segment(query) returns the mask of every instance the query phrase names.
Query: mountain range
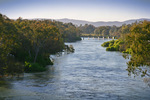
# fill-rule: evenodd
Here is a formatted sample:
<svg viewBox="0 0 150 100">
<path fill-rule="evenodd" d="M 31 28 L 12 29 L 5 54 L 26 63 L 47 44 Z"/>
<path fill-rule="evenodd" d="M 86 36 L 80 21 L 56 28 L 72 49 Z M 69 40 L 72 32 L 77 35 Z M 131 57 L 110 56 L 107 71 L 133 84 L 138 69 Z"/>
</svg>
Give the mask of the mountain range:
<svg viewBox="0 0 150 100">
<path fill-rule="evenodd" d="M 122 22 L 116 21 L 110 21 L 106 22 L 102 21 L 93 22 L 81 20 L 69 19 L 66 18 L 62 19 L 52 19 L 58 21 L 65 23 L 70 23 L 70 22 L 78 26 L 80 26 L 82 23 L 82 25 L 89 24 L 96 26 L 94 27 L 105 26 L 114 26 L 112 25 L 120 26 L 124 24 L 131 24 L 137 21 L 137 22 L 146 20 L 150 21 L 150 19 L 146 18 L 137 19 L 127 20 Z"/>
</svg>

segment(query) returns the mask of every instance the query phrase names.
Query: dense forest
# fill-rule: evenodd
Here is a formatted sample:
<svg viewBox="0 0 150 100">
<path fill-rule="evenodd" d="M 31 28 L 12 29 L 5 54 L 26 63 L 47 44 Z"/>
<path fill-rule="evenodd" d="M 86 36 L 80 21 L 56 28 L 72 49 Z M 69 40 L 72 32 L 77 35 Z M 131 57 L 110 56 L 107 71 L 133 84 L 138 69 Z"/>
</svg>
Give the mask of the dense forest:
<svg viewBox="0 0 150 100">
<path fill-rule="evenodd" d="M 126 25 L 126 24 L 121 25 L 123 26 L 118 27 L 114 25 L 112 26 L 105 26 L 95 27 L 92 25 L 85 24 L 84 26 L 80 25 L 79 28 L 80 29 L 83 36 L 92 36 L 107 37 L 114 37 L 118 38 L 122 35 L 119 33 L 125 33 L 129 32 L 129 28 L 131 27 L 131 24 Z"/>
<path fill-rule="evenodd" d="M 81 37 L 81 33 L 80 29 L 71 23 L 64 23 L 57 21 L 53 21 L 58 29 L 59 29 L 59 31 L 62 35 L 63 40 L 66 42 L 74 42 L 82 39 L 81 38 L 80 35 Z"/>
<path fill-rule="evenodd" d="M 79 29 L 72 24 L 71 23 L 65 24 L 64 24 L 60 22 L 49 20 L 32 20 L 22 19 L 21 17 L 16 20 L 12 20 L 7 17 L 7 16 L 0 14 L 0 74 L 1 76 L 6 75 L 14 75 L 19 74 L 25 72 L 33 72 L 44 71 L 46 70 L 45 66 L 50 64 L 54 64 L 50 61 L 49 56 L 50 54 L 54 54 L 58 52 L 61 52 L 65 47 L 64 42 L 73 42 L 79 40 L 81 40 L 80 36 L 80 32 Z"/>
<path fill-rule="evenodd" d="M 149 72 L 150 60 L 150 22 L 148 21 L 143 21 L 138 23 L 134 23 L 131 25 L 127 25 L 122 27 L 121 30 L 120 38 L 117 40 L 113 40 L 103 43 L 102 46 L 107 47 L 106 50 L 109 51 L 120 51 L 124 53 L 123 55 L 126 59 L 127 58 L 131 60 L 126 64 L 128 64 L 128 68 L 127 69 L 129 73 L 130 76 L 132 72 L 134 75 L 138 75 L 145 76 L 145 75 L 150 76 Z M 131 56 L 131 57 L 128 55 L 129 53 Z"/>
<path fill-rule="evenodd" d="M 84 26 L 80 25 L 79 28 L 83 34 L 94 34 L 94 29 L 95 31 L 96 27 L 92 25 L 85 24 Z"/>
</svg>

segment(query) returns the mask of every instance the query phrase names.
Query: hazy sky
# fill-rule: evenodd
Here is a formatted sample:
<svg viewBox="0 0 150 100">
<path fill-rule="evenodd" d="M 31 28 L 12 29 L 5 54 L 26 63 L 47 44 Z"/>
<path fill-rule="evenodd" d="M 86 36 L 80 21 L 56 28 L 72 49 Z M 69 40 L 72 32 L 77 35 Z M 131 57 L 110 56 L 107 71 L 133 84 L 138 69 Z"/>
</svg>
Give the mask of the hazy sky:
<svg viewBox="0 0 150 100">
<path fill-rule="evenodd" d="M 42 18 L 59 19 L 64 18 L 77 19 L 91 21 L 122 21 L 130 19 L 145 18 L 150 18 L 150 0 L 0 0 L 0 13 L 1 13 L 11 18 L 15 19 L 19 17 L 26 18 Z"/>
</svg>

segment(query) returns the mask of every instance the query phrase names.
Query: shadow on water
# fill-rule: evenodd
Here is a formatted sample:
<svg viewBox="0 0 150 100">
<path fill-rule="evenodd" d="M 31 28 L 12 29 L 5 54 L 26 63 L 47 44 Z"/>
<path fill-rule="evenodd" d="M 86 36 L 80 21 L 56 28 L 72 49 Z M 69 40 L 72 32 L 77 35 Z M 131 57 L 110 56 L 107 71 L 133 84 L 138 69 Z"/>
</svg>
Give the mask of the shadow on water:
<svg viewBox="0 0 150 100">
<path fill-rule="evenodd" d="M 31 86 L 36 87 L 44 87 L 48 85 L 49 84 L 54 82 L 55 72 L 54 74 L 55 68 L 53 66 L 49 65 L 48 67 L 47 65 L 48 70 L 44 72 L 32 73 L 25 73 L 24 81 L 25 80 L 26 80 L 30 81 L 28 85 L 26 86 L 33 87 Z"/>
<path fill-rule="evenodd" d="M 7 80 L 3 78 L 0 78 L 0 87 L 9 88 L 13 87 L 12 86 L 11 82 L 10 82 Z"/>
<path fill-rule="evenodd" d="M 56 80 L 55 73 L 56 75 L 55 71 L 54 73 L 55 69 L 53 66 L 49 66 L 46 68 L 50 69 L 48 71 L 36 73 L 24 73 L 24 77 L 22 77 L 4 78 L 6 79 L 2 78 L 0 80 L 0 100 L 43 100 L 43 98 L 46 98 L 46 100 L 49 100 L 49 98 L 52 98 L 52 100 L 60 100 L 54 95 L 53 97 L 53 94 L 47 94 L 47 92 L 49 93 L 56 89 L 56 85 L 54 83 Z M 49 88 L 51 89 L 48 89 Z"/>
</svg>

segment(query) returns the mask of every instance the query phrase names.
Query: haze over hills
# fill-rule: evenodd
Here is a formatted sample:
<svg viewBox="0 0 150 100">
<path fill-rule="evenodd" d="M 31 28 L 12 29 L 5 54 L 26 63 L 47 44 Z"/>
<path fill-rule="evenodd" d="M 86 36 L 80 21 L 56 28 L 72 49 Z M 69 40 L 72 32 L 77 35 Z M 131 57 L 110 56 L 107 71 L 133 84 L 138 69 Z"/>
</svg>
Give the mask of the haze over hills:
<svg viewBox="0 0 150 100">
<path fill-rule="evenodd" d="M 55 19 L 55 20 L 65 23 L 69 23 L 70 22 L 76 25 L 80 26 L 82 24 L 83 25 L 87 24 L 91 24 L 97 27 L 100 26 L 114 26 L 112 25 L 121 26 L 123 24 L 131 24 L 137 21 L 137 22 L 146 20 L 150 21 L 150 19 L 145 18 L 137 19 L 127 20 L 122 22 L 116 21 L 109 21 L 107 22 L 103 21 L 93 22 L 81 20 L 69 19 L 65 18 L 63 19 Z"/>
</svg>

